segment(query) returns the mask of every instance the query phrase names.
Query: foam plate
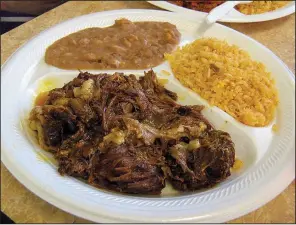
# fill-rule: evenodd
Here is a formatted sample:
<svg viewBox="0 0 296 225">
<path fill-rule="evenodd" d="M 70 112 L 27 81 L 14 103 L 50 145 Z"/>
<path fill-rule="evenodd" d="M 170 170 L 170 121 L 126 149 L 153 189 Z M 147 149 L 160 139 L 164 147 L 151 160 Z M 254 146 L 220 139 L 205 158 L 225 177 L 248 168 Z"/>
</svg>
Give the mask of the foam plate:
<svg viewBox="0 0 296 225">
<path fill-rule="evenodd" d="M 209 106 L 207 102 L 191 91 L 180 84 L 174 77 L 167 62 L 153 68 L 160 78 L 168 80 L 166 87 L 182 96 L 179 101 L 183 104 L 205 104 L 204 114 L 217 128 L 230 133 L 236 146 L 236 156 L 245 163 L 239 171 L 235 171 L 228 179 L 213 188 L 189 193 L 179 193 L 168 187 L 164 190 L 161 196 L 148 197 L 144 196 L 120 194 L 94 188 L 81 181 L 71 177 L 63 177 L 58 174 L 55 163 L 46 152 L 39 148 L 34 139 L 27 128 L 26 119 L 38 90 L 40 82 L 47 80 L 55 81 L 55 86 L 61 86 L 78 75 L 78 71 L 63 70 L 44 64 L 44 54 L 47 47 L 55 41 L 71 33 L 85 28 L 94 26 L 103 27 L 112 25 L 116 19 L 124 17 L 133 21 L 165 21 L 175 24 L 182 34 L 180 46 L 199 38 L 196 31 L 201 23 L 201 17 L 190 20 L 175 13 L 151 10 L 140 10 L 121 10 L 96 13 L 75 18 L 57 25 L 39 34 L 16 51 L 2 67 L 1 88 L 1 157 L 4 164 L 15 177 L 30 190 L 48 202 L 68 212 L 87 219 L 98 222 L 223 222 L 237 217 L 254 210 L 269 201 L 285 189 L 295 176 L 295 83 L 293 75 L 281 60 L 265 47 L 252 39 L 238 32 L 221 25 L 215 24 L 206 32 L 204 36 L 216 37 L 237 45 L 250 53 L 251 57 L 264 63 L 275 79 L 279 94 L 280 101 L 275 120 L 270 126 L 262 128 L 254 128 L 243 125 L 218 108 Z M 143 70 L 121 70 L 127 74 L 132 73 L 138 76 L 143 75 Z M 275 122 L 280 130 L 275 134 L 270 128 Z M 164 75 L 161 70 L 171 71 L 171 76 Z M 103 71 L 96 70 L 91 72 L 98 73 Z"/>
</svg>

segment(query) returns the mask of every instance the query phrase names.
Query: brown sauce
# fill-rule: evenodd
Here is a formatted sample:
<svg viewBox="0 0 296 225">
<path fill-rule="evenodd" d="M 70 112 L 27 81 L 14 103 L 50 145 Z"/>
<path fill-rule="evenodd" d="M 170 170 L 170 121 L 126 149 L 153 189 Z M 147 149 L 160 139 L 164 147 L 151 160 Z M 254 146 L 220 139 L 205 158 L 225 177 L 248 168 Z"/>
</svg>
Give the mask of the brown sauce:
<svg viewBox="0 0 296 225">
<path fill-rule="evenodd" d="M 102 28 L 89 28 L 69 35 L 57 41 L 48 47 L 45 56 L 46 63 L 63 69 L 147 69 L 161 64 L 164 60 L 164 53 L 170 53 L 175 49 L 180 39 L 180 34 L 175 25 L 165 22 L 132 22 L 126 19 L 115 20 L 114 26 Z"/>
</svg>

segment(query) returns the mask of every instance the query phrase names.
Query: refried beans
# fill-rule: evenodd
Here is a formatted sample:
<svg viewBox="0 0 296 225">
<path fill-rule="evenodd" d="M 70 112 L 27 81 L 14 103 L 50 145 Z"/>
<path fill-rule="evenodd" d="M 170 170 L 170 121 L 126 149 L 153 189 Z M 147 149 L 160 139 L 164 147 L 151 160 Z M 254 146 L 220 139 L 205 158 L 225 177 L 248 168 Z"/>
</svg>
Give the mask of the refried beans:
<svg viewBox="0 0 296 225">
<path fill-rule="evenodd" d="M 171 53 L 176 47 L 180 40 L 180 34 L 175 25 L 165 22 L 132 22 L 126 19 L 115 20 L 115 24 L 109 27 L 101 28 L 97 27 L 85 29 L 69 35 L 63 38 L 58 40 L 48 47 L 45 56 L 45 62 L 56 67 L 64 69 L 147 69 L 161 64 L 164 60 L 164 53 Z"/>
</svg>

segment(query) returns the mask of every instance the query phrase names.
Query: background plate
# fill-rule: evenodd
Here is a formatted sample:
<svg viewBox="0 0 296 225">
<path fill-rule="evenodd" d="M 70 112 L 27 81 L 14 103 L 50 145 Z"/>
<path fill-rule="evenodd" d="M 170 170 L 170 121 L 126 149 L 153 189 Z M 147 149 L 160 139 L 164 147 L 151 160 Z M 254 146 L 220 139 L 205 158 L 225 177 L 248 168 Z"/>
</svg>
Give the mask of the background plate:
<svg viewBox="0 0 296 225">
<path fill-rule="evenodd" d="M 291 3 L 287 4 L 285 7 L 269 12 L 261 14 L 253 15 L 246 15 L 241 13 L 235 9 L 234 9 L 227 14 L 224 19 L 218 20 L 221 22 L 245 23 L 254 22 L 258 22 L 272 20 L 287 16 L 295 12 L 295 1 L 291 1 Z M 205 17 L 208 13 L 203 12 L 190 9 L 189 9 L 175 5 L 166 1 L 147 1 L 150 3 L 161 8 L 174 12 L 176 12 L 186 14 L 186 17 L 196 16 L 198 15 L 203 16 Z"/>
</svg>

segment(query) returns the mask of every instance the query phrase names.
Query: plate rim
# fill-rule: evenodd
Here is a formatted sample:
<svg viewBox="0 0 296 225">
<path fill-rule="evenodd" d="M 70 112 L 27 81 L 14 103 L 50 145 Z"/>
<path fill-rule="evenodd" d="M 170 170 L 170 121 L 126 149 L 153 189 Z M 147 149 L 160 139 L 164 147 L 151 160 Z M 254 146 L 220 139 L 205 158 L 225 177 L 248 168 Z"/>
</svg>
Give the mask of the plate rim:
<svg viewBox="0 0 296 225">
<path fill-rule="evenodd" d="M 18 181 L 22 183 L 23 185 L 42 199 L 66 211 L 79 216 L 85 218 L 89 219 L 91 217 L 87 217 L 80 211 L 73 212 L 73 207 L 76 207 L 71 203 L 71 210 L 66 204 L 62 204 L 60 200 L 53 198 L 53 196 L 46 194 L 46 192 L 35 186 L 31 183 L 29 179 L 25 179 L 25 177 L 21 175 L 20 170 L 17 171 L 15 167 L 7 166 L 9 163 L 13 165 L 11 160 L 6 154 L 2 155 L 3 151 L 1 151 L 1 160 L 9 171 L 16 177 Z M 142 10 L 129 9 L 125 10 L 115 10 L 100 12 L 89 14 L 84 15 L 63 21 L 63 22 L 55 25 L 41 32 L 26 42 L 13 53 L 6 61 L 1 67 L 1 71 L 5 68 L 11 59 L 20 52 L 23 47 L 31 42 L 36 38 L 44 33 L 42 32 L 47 32 L 62 24 L 67 23 L 76 19 L 76 18 L 87 17 L 91 16 L 95 14 L 107 15 L 119 13 L 144 13 L 153 12 L 157 11 L 162 14 L 164 13 L 163 11 L 155 10 Z M 248 210 L 245 209 L 237 213 L 237 217 L 247 213 L 259 207 L 269 201 L 276 196 L 286 188 L 289 183 L 295 178 L 295 174 L 289 177 L 281 176 L 281 181 L 287 185 L 282 185 L 282 188 L 274 189 L 273 194 L 267 197 L 266 196 L 264 201 L 261 200 L 262 205 L 249 206 Z M 277 60 L 280 63 L 284 66 L 290 76 L 290 79 L 293 80 L 295 86 L 295 78 L 289 68 L 282 62 L 280 58 L 276 56 L 273 52 L 260 43 L 253 39 L 235 30 L 225 26 L 218 24 L 217 25 L 227 29 L 229 29 L 242 35 L 246 38 L 250 39 L 271 53 Z M 93 220 L 97 222 L 99 217 L 102 222 L 103 214 L 99 214 L 95 216 L 97 219 Z M 104 217 L 105 222 L 115 221 L 115 218 L 111 218 Z M 289 171 L 294 167 L 295 162 L 290 162 Z M 233 219 L 233 216 L 226 216 L 223 221 L 227 221 L 229 218 Z M 168 15 L 172 15 L 175 13 L 169 12 L 165 12 Z M 1 142 L 1 148 L 4 149 L 3 142 Z M 194 221 L 194 218 L 190 218 L 190 222 Z M 295 139 L 293 145 L 295 150 Z M 5 77 L 1 76 L 1 80 Z M 266 194 L 264 191 L 262 194 Z M 121 219 L 117 221 L 122 221 Z M 1 116 L 2 118 L 2 111 Z"/>
</svg>

